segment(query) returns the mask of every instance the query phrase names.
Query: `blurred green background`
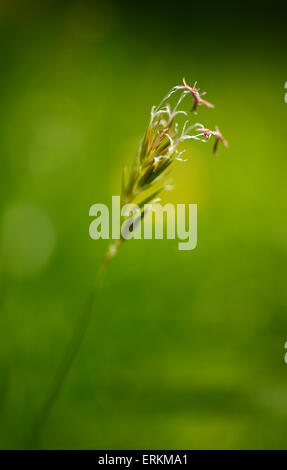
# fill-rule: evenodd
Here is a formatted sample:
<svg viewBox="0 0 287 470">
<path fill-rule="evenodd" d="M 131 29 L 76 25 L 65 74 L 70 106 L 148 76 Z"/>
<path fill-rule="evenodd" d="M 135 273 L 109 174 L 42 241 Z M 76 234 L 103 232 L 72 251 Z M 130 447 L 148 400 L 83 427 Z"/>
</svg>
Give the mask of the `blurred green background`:
<svg viewBox="0 0 287 470">
<path fill-rule="evenodd" d="M 28 435 L 47 394 L 109 242 L 89 239 L 89 207 L 96 202 L 111 204 L 111 196 L 120 193 L 122 165 L 130 162 L 145 128 L 151 105 L 158 103 L 167 91 L 185 76 L 190 82 L 196 79 L 216 109 L 201 109 L 197 120 L 211 126 L 217 123 L 229 142 L 229 150 L 221 148 L 219 158 L 212 156 L 210 144 L 189 144 L 187 163 L 174 167 L 175 191 L 164 194 L 164 202 L 198 204 L 198 247 L 192 252 L 179 252 L 176 241 L 130 241 L 124 245 L 110 267 L 82 347 L 58 399 L 43 428 L 37 446 L 43 449 L 185 449 L 287 448 L 287 366 L 284 362 L 284 344 L 287 340 L 286 151 L 286 105 L 284 85 L 287 80 L 285 14 L 275 3 L 271 12 L 267 5 L 245 4 L 182 3 L 66 2 L 2 1 L 0 7 L 0 48 L 1 52 L 0 105 L 1 264 L 0 269 L 0 449 L 26 448 Z"/>
</svg>

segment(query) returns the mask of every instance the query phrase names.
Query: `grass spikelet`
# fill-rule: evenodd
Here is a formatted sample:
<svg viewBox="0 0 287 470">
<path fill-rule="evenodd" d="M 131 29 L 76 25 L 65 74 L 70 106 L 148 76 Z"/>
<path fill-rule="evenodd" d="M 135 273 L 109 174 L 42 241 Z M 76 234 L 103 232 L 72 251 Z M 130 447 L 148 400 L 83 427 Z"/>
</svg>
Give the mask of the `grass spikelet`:
<svg viewBox="0 0 287 470">
<path fill-rule="evenodd" d="M 215 136 L 214 153 L 217 154 L 218 144 L 221 140 L 226 147 L 228 142 L 224 139 L 217 126 L 214 131 L 206 128 L 203 124 L 197 123 L 190 125 L 189 119 L 186 119 L 180 129 L 180 120 L 183 115 L 187 117 L 192 114 L 195 114 L 197 107 L 203 105 L 209 108 L 215 107 L 212 104 L 201 98 L 205 93 L 199 93 L 199 88 L 196 88 L 196 81 L 193 87 L 189 86 L 183 78 L 183 85 L 173 87 L 157 107 L 153 106 L 151 110 L 148 124 L 143 138 L 141 142 L 132 166 L 128 171 L 125 167 L 125 176 L 122 180 L 122 196 L 121 200 L 122 204 L 136 203 L 143 212 L 144 206 L 147 202 L 151 203 L 166 187 L 165 177 L 167 176 L 167 170 L 174 161 L 183 161 L 181 157 L 183 151 L 179 151 L 179 145 L 187 140 L 197 140 L 204 142 Z M 179 108 L 186 96 L 190 98 L 193 105 L 189 112 Z M 177 96 L 173 109 L 167 100 L 175 98 L 175 93 Z M 117 253 L 112 244 L 112 253 Z M 121 244 L 117 242 L 117 247 Z M 124 241 L 123 237 L 120 242 Z M 142 219 L 144 214 L 142 211 Z"/>
</svg>

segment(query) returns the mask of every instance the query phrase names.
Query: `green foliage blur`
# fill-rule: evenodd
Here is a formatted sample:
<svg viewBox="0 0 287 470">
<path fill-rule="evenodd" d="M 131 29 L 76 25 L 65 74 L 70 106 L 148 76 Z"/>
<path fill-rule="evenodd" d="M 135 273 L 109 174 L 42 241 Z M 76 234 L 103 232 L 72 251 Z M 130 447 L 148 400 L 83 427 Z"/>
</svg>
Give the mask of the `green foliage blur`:
<svg viewBox="0 0 287 470">
<path fill-rule="evenodd" d="M 286 128 L 287 105 L 284 101 L 284 86 L 287 76 L 282 18 L 276 9 L 273 18 L 264 7 L 260 11 L 222 5 L 218 10 L 210 3 L 188 7 L 172 4 L 165 7 L 112 2 L 1 1 L 0 14 L 1 85 L 0 90 L 0 186 L 1 190 L 0 265 L 0 449 L 27 448 L 26 439 L 49 390 L 109 242 L 89 238 L 89 207 L 96 202 L 111 204 L 111 196 L 120 194 L 122 165 L 130 163 L 146 126 L 151 106 L 158 103 L 169 89 L 185 76 L 190 83 L 196 80 L 216 109 L 200 109 L 195 120 L 211 126 L 217 123 L 229 143 L 229 149 L 219 148 L 219 157 L 212 156 L 212 144 L 188 143 L 187 163 L 178 162 L 172 172 L 176 190 L 164 194 L 163 202 L 198 204 L 198 247 L 192 252 L 179 252 L 176 240 L 136 240 L 125 243 L 111 264 L 84 341 L 58 399 L 42 431 L 38 445 L 41 449 L 256 449 L 287 448 L 287 365 L 284 361 L 287 324 Z"/>
</svg>

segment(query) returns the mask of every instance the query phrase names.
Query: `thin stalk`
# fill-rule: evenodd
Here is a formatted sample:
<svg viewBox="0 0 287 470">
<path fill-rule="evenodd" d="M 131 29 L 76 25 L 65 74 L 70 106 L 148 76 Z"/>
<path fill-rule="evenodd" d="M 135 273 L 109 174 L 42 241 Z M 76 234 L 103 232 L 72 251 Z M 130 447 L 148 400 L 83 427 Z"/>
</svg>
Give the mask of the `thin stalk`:
<svg viewBox="0 0 287 470">
<path fill-rule="evenodd" d="M 74 328 L 71 340 L 68 345 L 59 371 L 55 378 L 48 395 L 46 398 L 35 422 L 31 434 L 29 435 L 28 442 L 29 446 L 37 447 L 41 432 L 56 402 L 63 387 L 64 383 L 77 355 L 87 330 L 93 311 L 97 296 L 101 288 L 102 282 L 110 262 L 123 240 L 117 240 L 117 241 L 106 254 L 99 269 L 94 285 L 88 297 L 84 308 Z"/>
</svg>

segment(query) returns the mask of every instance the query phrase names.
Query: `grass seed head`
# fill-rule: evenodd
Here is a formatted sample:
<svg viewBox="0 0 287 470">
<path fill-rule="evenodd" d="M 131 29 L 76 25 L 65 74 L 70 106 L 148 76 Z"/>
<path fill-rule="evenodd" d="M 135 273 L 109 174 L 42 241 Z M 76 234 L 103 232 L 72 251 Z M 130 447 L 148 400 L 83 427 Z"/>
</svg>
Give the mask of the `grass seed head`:
<svg viewBox="0 0 287 470">
<path fill-rule="evenodd" d="M 121 201 L 122 205 L 126 204 L 135 203 L 139 206 L 141 212 L 132 225 L 136 226 L 145 215 L 145 204 L 151 204 L 158 200 L 159 194 L 165 189 L 171 189 L 170 181 L 166 181 L 170 167 L 174 161 L 187 161 L 180 157 L 185 150 L 179 150 L 179 145 L 188 140 L 194 140 L 206 142 L 214 137 L 213 153 L 217 155 L 220 140 L 224 146 L 228 145 L 226 140 L 216 126 L 214 131 L 207 128 L 202 124 L 198 123 L 191 124 L 187 118 L 181 126 L 180 117 L 193 113 L 197 115 L 197 107 L 204 106 L 211 109 L 215 106 L 202 98 L 206 93 L 201 93 L 196 81 L 192 87 L 183 78 L 183 85 L 174 86 L 158 105 L 152 107 L 146 131 L 140 144 L 133 163 L 129 171 L 125 167 L 123 171 Z M 188 112 L 180 107 L 183 101 L 188 96 L 192 97 L 193 104 L 192 109 Z M 173 95 L 177 95 L 176 104 L 172 107 L 168 100 L 175 99 Z M 110 256 L 114 255 L 117 247 L 111 250 Z"/>
<path fill-rule="evenodd" d="M 188 116 L 188 111 L 179 108 L 186 96 L 190 95 L 193 101 L 193 109 L 189 112 L 196 112 L 198 106 L 204 105 L 209 108 L 215 107 L 201 97 L 206 93 L 200 93 L 196 81 L 192 88 L 183 78 L 183 85 L 179 85 L 172 88 L 157 107 L 152 107 L 148 124 L 146 131 L 138 149 L 135 160 L 129 172 L 125 168 L 124 172 L 122 186 L 122 203 L 125 204 L 138 201 L 139 206 L 143 207 L 143 202 L 147 200 L 152 201 L 152 195 L 157 196 L 165 187 L 164 179 L 170 166 L 175 160 L 184 161 L 181 157 L 184 150 L 179 151 L 179 145 L 187 140 L 197 140 L 205 142 L 213 137 L 215 138 L 214 149 L 214 153 L 217 154 L 218 145 L 220 141 L 227 147 L 227 142 L 216 125 L 214 132 L 197 122 L 191 126 L 189 120 L 186 120 L 180 131 L 179 116 Z M 181 91 L 173 108 L 168 100 L 179 91 Z M 147 197 L 147 191 L 153 191 L 156 184 L 158 185 L 157 190 Z"/>
</svg>

